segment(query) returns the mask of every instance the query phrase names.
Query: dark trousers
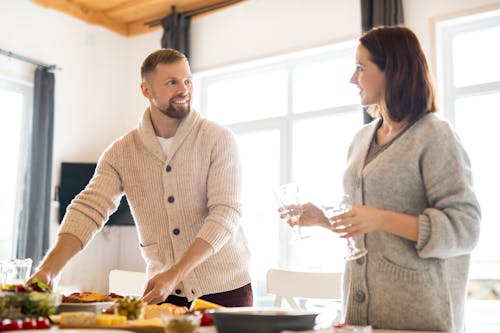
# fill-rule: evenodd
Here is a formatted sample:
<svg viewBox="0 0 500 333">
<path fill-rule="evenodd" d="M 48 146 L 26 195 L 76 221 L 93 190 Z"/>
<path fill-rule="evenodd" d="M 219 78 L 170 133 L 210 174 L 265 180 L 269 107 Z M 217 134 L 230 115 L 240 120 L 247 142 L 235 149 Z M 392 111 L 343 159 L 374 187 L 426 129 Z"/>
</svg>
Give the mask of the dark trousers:
<svg viewBox="0 0 500 333">
<path fill-rule="evenodd" d="M 248 307 L 253 306 L 253 293 L 251 283 L 237 289 L 219 293 L 204 295 L 199 298 L 219 305 L 226 307 Z M 165 303 L 170 303 L 179 306 L 185 306 L 189 309 L 192 302 L 188 301 L 187 298 L 174 295 L 169 295 L 165 301 Z"/>
</svg>

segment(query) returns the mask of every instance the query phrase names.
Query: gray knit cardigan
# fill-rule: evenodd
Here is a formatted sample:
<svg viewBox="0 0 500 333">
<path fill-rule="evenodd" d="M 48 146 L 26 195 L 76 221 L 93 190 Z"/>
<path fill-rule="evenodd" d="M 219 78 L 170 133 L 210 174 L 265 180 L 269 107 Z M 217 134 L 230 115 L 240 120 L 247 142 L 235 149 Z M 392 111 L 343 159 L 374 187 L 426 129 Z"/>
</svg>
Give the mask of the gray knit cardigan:
<svg viewBox="0 0 500 333">
<path fill-rule="evenodd" d="M 353 324 L 371 324 L 373 328 L 462 332 L 464 324 L 464 307 L 470 259 L 470 254 L 478 241 L 480 226 L 480 208 L 474 192 L 470 161 L 460 141 L 448 123 L 434 114 L 428 114 L 420 119 L 371 162 L 365 166 L 365 159 L 372 139 L 380 120 L 368 124 L 357 133 L 348 151 L 348 163 L 344 178 L 344 190 L 353 197 L 355 204 L 369 205 L 382 209 L 418 216 L 419 234 L 417 243 L 382 231 L 372 232 L 356 238 L 356 242 L 364 244 L 368 250 L 368 256 L 357 261 L 347 262 L 344 283 L 344 295 L 348 310 L 347 321 Z"/>
</svg>

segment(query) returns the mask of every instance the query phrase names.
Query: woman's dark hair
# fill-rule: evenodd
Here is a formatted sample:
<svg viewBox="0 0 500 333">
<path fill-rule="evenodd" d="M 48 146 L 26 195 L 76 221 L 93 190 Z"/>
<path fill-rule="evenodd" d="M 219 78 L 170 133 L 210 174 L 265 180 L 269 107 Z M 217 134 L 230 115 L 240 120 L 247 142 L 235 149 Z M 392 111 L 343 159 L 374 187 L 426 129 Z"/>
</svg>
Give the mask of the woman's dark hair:
<svg viewBox="0 0 500 333">
<path fill-rule="evenodd" d="M 154 52 L 149 55 L 144 61 L 141 67 L 141 76 L 142 80 L 145 80 L 147 75 L 155 71 L 157 65 L 161 63 L 166 64 L 174 63 L 183 60 L 187 60 L 186 56 L 182 53 L 174 49 L 161 49 Z"/>
<path fill-rule="evenodd" d="M 379 69 L 385 73 L 386 82 L 385 93 L 385 101 L 388 112 L 391 119 L 398 122 L 408 118 L 411 122 L 424 113 L 437 111 L 435 92 L 427 62 L 418 38 L 410 29 L 402 26 L 383 26 L 371 29 L 360 38 L 360 42 L 371 54 L 371 60 Z"/>
</svg>

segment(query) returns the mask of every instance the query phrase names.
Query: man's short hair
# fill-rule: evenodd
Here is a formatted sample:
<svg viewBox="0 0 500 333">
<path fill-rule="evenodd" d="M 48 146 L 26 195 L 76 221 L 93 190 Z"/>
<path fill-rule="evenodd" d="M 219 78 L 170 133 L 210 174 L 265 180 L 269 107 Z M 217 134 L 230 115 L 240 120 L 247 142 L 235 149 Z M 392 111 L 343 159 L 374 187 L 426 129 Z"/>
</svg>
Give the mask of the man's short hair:
<svg viewBox="0 0 500 333">
<path fill-rule="evenodd" d="M 155 71 L 157 65 L 162 63 L 167 64 L 174 63 L 180 61 L 187 60 L 186 56 L 182 53 L 177 50 L 173 49 L 161 49 L 154 52 L 149 55 L 144 61 L 141 67 L 141 76 L 142 80 L 146 79 L 147 74 L 151 73 Z"/>
</svg>

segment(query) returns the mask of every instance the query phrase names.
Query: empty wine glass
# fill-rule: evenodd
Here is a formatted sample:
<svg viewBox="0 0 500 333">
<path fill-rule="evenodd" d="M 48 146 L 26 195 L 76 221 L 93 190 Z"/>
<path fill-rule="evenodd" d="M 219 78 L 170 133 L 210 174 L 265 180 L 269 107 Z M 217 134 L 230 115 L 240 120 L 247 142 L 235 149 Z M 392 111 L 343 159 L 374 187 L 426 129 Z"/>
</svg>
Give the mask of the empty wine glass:
<svg viewBox="0 0 500 333">
<path fill-rule="evenodd" d="M 351 199 L 348 195 L 344 194 L 341 199 L 336 205 L 332 206 L 323 206 L 323 210 L 327 218 L 329 219 L 336 216 L 346 212 L 352 209 L 353 204 Z M 366 248 L 359 248 L 351 237 L 347 237 L 347 255 L 345 256 L 345 260 L 354 260 L 366 256 L 367 252 Z M 333 223 L 332 221 L 329 222 Z"/>
<path fill-rule="evenodd" d="M 288 183 L 280 186 L 276 189 L 274 191 L 280 210 L 281 215 L 284 216 L 282 219 L 288 222 L 296 233 L 297 239 L 303 239 L 308 237 L 302 235 L 300 225 L 298 224 L 302 211 L 300 206 L 299 193 L 299 189 L 298 184 L 294 183 Z"/>
</svg>

